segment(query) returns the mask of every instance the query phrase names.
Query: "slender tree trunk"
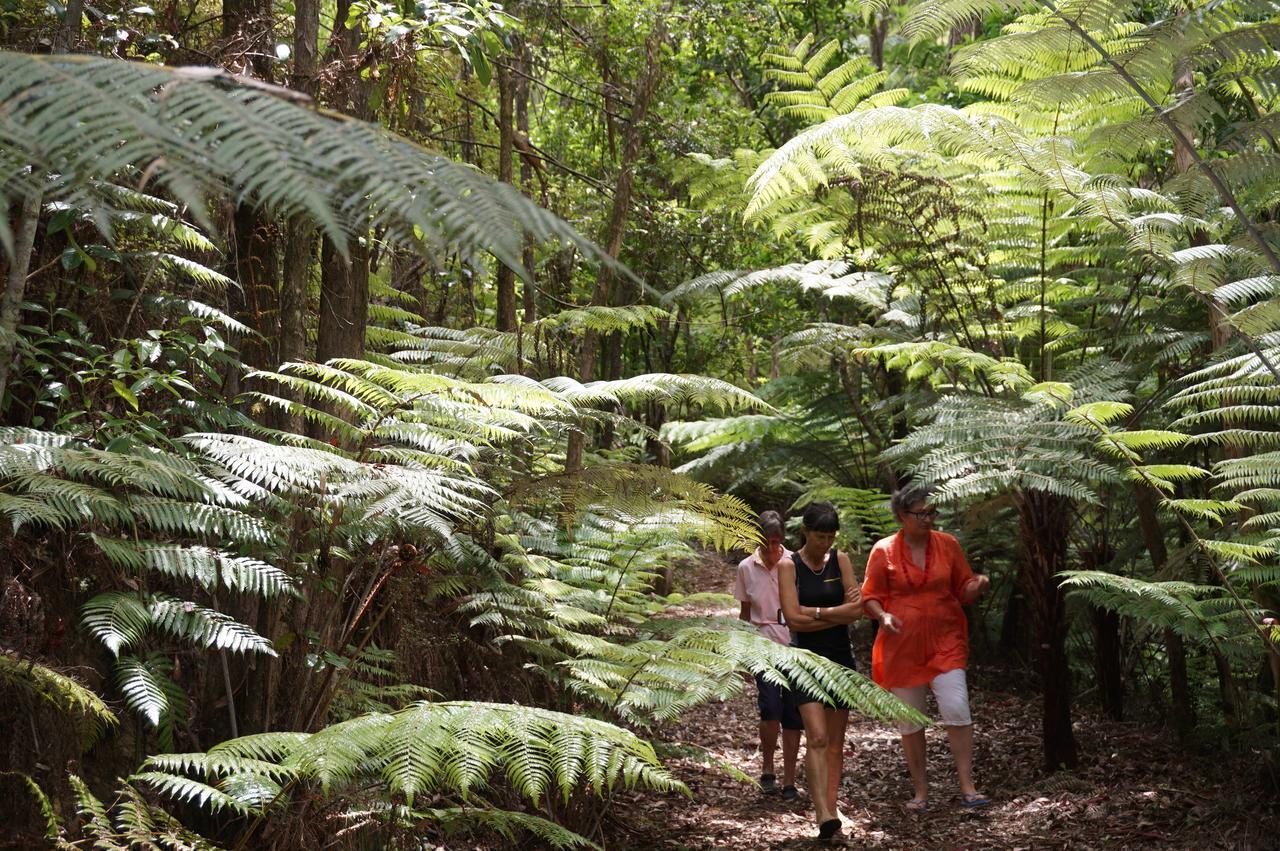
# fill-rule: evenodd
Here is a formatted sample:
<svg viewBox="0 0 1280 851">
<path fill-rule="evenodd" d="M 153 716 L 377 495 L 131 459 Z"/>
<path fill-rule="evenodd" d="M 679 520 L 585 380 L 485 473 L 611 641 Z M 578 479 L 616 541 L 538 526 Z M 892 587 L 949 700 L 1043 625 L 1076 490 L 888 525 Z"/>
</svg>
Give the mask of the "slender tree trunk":
<svg viewBox="0 0 1280 851">
<path fill-rule="evenodd" d="M 72 52 L 79 42 L 81 37 L 83 21 L 84 0 L 68 0 L 65 6 L 63 21 L 55 36 L 53 49 L 55 53 L 63 53 Z"/>
<path fill-rule="evenodd" d="M 527 143 L 530 138 L 529 111 L 530 86 L 529 79 L 532 69 L 530 49 L 524 38 L 520 37 L 517 43 L 517 69 L 520 73 L 516 80 L 515 97 L 515 112 L 516 130 Z M 536 250 L 532 238 L 526 234 L 522 258 L 525 276 L 523 287 L 523 324 L 531 324 L 537 321 L 538 315 L 537 300 L 538 292 L 536 276 Z M 522 156 L 520 172 L 521 186 L 526 195 L 532 196 L 534 177 L 534 168 L 529 156 Z M 544 180 L 543 185 L 544 189 L 542 201 L 544 207 L 547 203 Z"/>
<path fill-rule="evenodd" d="M 618 176 L 610 216 L 602 242 L 609 257 L 615 259 L 619 256 L 624 235 L 634 187 L 634 172 L 643 139 L 643 125 L 661 76 L 661 65 L 658 54 L 667 37 L 665 18 L 660 14 L 652 32 L 646 41 L 646 66 L 636 86 L 633 97 L 633 107 L 627 126 Z M 584 335 L 580 357 L 579 376 L 584 383 L 595 379 L 599 341 L 597 332 L 587 331 Z M 590 304 L 597 306 L 608 304 L 614 281 L 614 269 L 606 263 L 600 267 Z M 579 431 L 570 435 L 566 459 L 566 472 L 575 471 L 581 467 L 584 437 Z"/>
<path fill-rule="evenodd" d="M 34 188 L 22 197 L 16 219 L 17 225 L 13 234 L 13 252 L 7 272 L 3 297 L 0 301 L 0 407 L 2 405 L 16 357 L 17 329 L 26 287 L 43 198 L 43 189 Z M 82 30 L 83 0 L 67 0 L 63 20 L 54 37 L 53 53 L 69 53 L 79 42 Z M 33 174 L 33 183 L 38 185 L 43 178 L 42 174 Z"/>
<path fill-rule="evenodd" d="M 875 14 L 869 36 L 871 61 L 878 71 L 882 71 L 884 67 L 884 51 L 891 12 L 886 9 Z"/>
<path fill-rule="evenodd" d="M 1123 666 L 1124 648 L 1121 630 L 1121 620 L 1120 615 L 1102 608 L 1090 605 L 1088 609 L 1094 638 L 1094 665 L 1102 706 L 1108 717 L 1118 721 L 1123 720 L 1124 700 Z M 1115 550 L 1104 537 L 1095 542 L 1082 553 L 1085 569 L 1099 571 L 1107 570 L 1115 558 Z"/>
<path fill-rule="evenodd" d="M 250 367 L 259 368 L 272 365 L 271 343 L 278 340 L 278 231 L 253 204 L 236 204 L 231 215 L 234 238 L 230 256 L 230 275 L 239 286 L 228 293 L 230 313 L 260 334 L 241 341 L 240 360 Z M 268 15 L 261 0 L 223 0 L 222 38 L 230 41 L 243 39 L 260 30 L 262 21 Z M 262 51 L 241 49 L 240 53 L 248 57 L 247 67 L 236 69 L 268 82 L 272 79 L 272 65 Z M 233 395 L 238 391 L 240 376 L 235 370 L 228 377 L 227 395 Z"/>
<path fill-rule="evenodd" d="M 505 59 L 497 64 L 496 73 L 499 103 L 498 127 L 499 131 L 498 180 L 509 184 L 513 182 L 514 124 L 514 85 L 511 71 Z M 496 286 L 497 292 L 496 327 L 498 331 L 513 332 L 517 329 L 516 310 L 515 271 L 505 264 L 498 262 Z"/>
<path fill-rule="evenodd" d="M 1037 657 L 1043 692 L 1042 725 L 1044 765 L 1048 771 L 1074 767 L 1078 762 L 1078 752 L 1072 728 L 1071 703 L 1071 676 L 1065 642 L 1067 627 L 1065 600 L 1057 575 L 1066 565 L 1071 506 L 1068 501 L 1044 493 L 1028 492 L 1020 496 L 1018 503 L 1022 542 L 1025 552 L 1020 579 L 1029 603 L 1036 631 Z"/>
<path fill-rule="evenodd" d="M 0 305 L 0 404 L 2 404 L 16 356 L 17 328 L 21 310 L 39 218 L 43 194 L 41 190 L 33 188 L 23 197 L 14 232 L 14 252 L 9 265 L 3 301 Z M 32 175 L 37 181 L 43 175 Z"/>
<path fill-rule="evenodd" d="M 1180 740 L 1185 740 L 1193 729 L 1195 722 L 1189 684 L 1185 643 L 1181 635 L 1171 629 L 1164 629 L 1164 641 L 1169 670 L 1172 715 L 1175 732 Z M 1158 518 L 1152 493 L 1143 483 L 1135 483 L 1135 506 L 1139 528 L 1157 575 L 1163 571 L 1168 561 L 1167 549 Z"/>
<path fill-rule="evenodd" d="M 1220 704 L 1223 710 L 1224 715 L 1231 727 L 1239 727 L 1241 720 L 1241 706 L 1240 695 L 1230 661 L 1217 647 L 1211 647 L 1210 651 L 1214 661 L 1219 687 Z"/>
</svg>

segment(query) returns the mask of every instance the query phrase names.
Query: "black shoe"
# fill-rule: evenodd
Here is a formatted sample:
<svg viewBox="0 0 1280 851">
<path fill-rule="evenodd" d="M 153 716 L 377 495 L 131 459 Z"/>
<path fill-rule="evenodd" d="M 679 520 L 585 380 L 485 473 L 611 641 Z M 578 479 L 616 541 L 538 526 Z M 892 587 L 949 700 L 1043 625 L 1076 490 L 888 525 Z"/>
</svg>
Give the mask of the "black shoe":
<svg viewBox="0 0 1280 851">
<path fill-rule="evenodd" d="M 798 800 L 799 796 L 796 787 L 793 785 L 787 785 L 782 788 L 781 796 L 784 801 L 791 802 Z"/>
<path fill-rule="evenodd" d="M 762 792 L 766 794 L 773 794 L 778 790 L 775 775 L 767 772 L 760 777 L 759 784 Z"/>
<path fill-rule="evenodd" d="M 833 818 L 825 821 L 820 825 L 818 839 L 822 841 L 829 841 L 833 839 L 842 826 L 842 822 L 837 818 Z"/>
</svg>

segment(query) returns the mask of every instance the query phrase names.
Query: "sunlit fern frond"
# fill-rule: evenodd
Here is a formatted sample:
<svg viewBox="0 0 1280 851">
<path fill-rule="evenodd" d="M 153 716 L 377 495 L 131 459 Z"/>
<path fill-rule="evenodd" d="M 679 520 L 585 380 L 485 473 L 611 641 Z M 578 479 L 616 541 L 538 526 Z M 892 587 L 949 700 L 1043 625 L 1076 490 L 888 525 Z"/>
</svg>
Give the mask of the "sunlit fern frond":
<svg viewBox="0 0 1280 851">
<path fill-rule="evenodd" d="M 314 782 L 324 794 L 339 794 L 354 783 L 376 783 L 411 806 L 416 798 L 434 793 L 457 795 L 466 800 L 482 793 L 499 774 L 521 795 L 536 803 L 553 794 L 566 798 L 579 786 L 600 794 L 616 788 L 641 787 L 665 791 L 687 791 L 660 764 L 651 746 L 628 731 L 603 721 L 531 707 L 475 702 L 420 703 L 395 713 L 365 715 L 329 727 L 317 733 L 273 740 L 270 748 L 255 747 L 257 758 L 240 757 L 242 740 L 229 740 L 203 754 L 152 757 L 136 779 L 193 802 L 241 809 L 262 806 L 261 795 L 241 800 L 219 789 L 236 789 L 240 778 L 279 788 L 281 775 Z"/>
</svg>

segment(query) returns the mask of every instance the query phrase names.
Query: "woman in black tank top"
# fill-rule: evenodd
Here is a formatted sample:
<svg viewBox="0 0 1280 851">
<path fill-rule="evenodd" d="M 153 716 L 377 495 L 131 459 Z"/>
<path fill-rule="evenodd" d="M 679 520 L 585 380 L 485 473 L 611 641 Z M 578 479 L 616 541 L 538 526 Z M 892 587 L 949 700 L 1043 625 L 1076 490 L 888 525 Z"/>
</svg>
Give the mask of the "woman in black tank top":
<svg viewBox="0 0 1280 851">
<path fill-rule="evenodd" d="M 848 557 L 832 548 L 839 525 L 838 515 L 829 503 L 813 503 L 806 510 L 801 521 L 806 543 L 788 559 L 781 560 L 778 566 L 780 603 L 792 636 L 792 645 L 808 650 L 851 669 L 855 667 L 848 638 L 848 625 L 862 616 L 860 588 Z M 821 840 L 832 839 L 841 827 L 836 799 L 843 765 L 843 746 L 849 710 L 825 705 L 815 696 L 797 689 L 796 696 L 806 735 L 805 767 L 810 797 L 814 802 Z"/>
</svg>

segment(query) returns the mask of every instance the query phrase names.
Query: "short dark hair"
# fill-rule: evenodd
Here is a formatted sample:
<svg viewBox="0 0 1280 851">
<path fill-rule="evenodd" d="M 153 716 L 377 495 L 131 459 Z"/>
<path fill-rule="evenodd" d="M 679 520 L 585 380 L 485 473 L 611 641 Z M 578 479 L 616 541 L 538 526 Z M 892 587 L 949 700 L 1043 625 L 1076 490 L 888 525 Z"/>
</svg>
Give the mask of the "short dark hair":
<svg viewBox="0 0 1280 851">
<path fill-rule="evenodd" d="M 802 524 L 806 530 L 820 532 L 838 532 L 840 525 L 838 514 L 834 506 L 826 502 L 816 502 L 810 504 L 805 510 L 802 516 Z"/>
<path fill-rule="evenodd" d="M 785 529 L 783 521 L 778 511 L 768 510 L 763 512 L 759 515 L 758 522 L 759 527 L 762 538 L 766 541 L 771 538 L 785 538 Z"/>
<path fill-rule="evenodd" d="M 913 484 L 901 487 L 892 494 L 890 502 L 891 510 L 895 518 L 899 518 L 917 502 L 927 502 L 933 494 L 933 489 L 927 486 Z"/>
</svg>

